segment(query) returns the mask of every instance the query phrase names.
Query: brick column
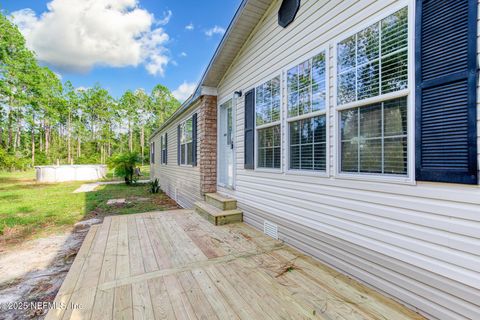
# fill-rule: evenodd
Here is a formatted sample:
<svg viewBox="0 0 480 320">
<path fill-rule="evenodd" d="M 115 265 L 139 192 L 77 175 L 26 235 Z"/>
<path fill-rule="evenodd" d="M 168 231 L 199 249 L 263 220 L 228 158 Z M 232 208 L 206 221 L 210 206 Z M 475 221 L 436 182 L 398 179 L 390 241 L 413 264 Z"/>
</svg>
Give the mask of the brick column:
<svg viewBox="0 0 480 320">
<path fill-rule="evenodd" d="M 200 178 L 201 189 L 202 195 L 206 193 L 212 193 L 216 192 L 217 178 L 217 97 L 215 96 L 206 95 L 201 97 L 200 106 L 198 114 L 198 137 L 199 141 L 198 145 Z"/>
</svg>

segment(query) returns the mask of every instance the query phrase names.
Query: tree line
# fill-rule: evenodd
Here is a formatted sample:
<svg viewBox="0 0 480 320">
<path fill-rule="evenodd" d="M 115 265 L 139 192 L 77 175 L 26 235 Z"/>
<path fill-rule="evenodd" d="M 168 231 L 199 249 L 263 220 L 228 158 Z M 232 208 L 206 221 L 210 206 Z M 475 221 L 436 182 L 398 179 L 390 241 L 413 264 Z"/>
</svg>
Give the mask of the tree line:
<svg viewBox="0 0 480 320">
<path fill-rule="evenodd" d="M 0 169 L 23 169 L 36 165 L 61 163 L 66 164 L 104 163 L 115 153 L 128 152 L 138 152 L 144 161 L 149 156 L 148 136 L 176 110 L 180 104 L 165 86 L 157 85 L 150 94 L 141 89 L 126 92 L 118 99 L 113 98 L 107 90 L 98 85 L 84 89 L 75 88 L 69 80 L 63 83 L 57 75 L 47 67 L 39 65 L 34 52 L 28 49 L 24 38 L 17 27 L 4 14 L 0 13 Z"/>
</svg>

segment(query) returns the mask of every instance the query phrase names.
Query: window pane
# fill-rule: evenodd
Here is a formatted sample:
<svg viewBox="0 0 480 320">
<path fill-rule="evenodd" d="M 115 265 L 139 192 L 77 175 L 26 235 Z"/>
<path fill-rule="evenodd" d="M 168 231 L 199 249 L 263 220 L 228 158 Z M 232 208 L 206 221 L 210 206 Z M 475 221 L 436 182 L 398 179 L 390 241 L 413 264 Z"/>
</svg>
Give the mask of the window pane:
<svg viewBox="0 0 480 320">
<path fill-rule="evenodd" d="M 262 129 L 259 129 L 257 134 L 258 136 L 258 156 L 257 167 L 262 168 L 280 168 L 281 158 L 281 147 L 280 149 L 281 142 L 280 125 L 274 126 Z"/>
<path fill-rule="evenodd" d="M 309 88 L 311 85 L 311 71 L 310 60 L 307 60 L 299 65 L 298 73 L 299 72 L 298 76 L 299 80 L 299 90 L 306 89 L 304 88 Z"/>
<path fill-rule="evenodd" d="M 193 143 L 191 142 L 187 144 L 187 164 L 191 165 L 192 163 L 193 165 Z"/>
<path fill-rule="evenodd" d="M 185 134 L 185 138 L 186 142 L 191 142 L 192 140 L 192 130 L 193 132 L 192 118 L 191 118 L 186 121 L 185 128 L 186 133 Z"/>
<path fill-rule="evenodd" d="M 313 169 L 317 171 L 325 171 L 326 169 L 326 145 L 325 143 L 321 143 L 319 144 L 315 144 L 314 147 L 314 167 Z"/>
<path fill-rule="evenodd" d="M 358 94 L 357 99 L 360 100 L 372 97 L 379 96 L 379 62 L 377 61 L 372 63 L 364 65 L 358 68 L 357 75 L 358 79 L 357 80 L 357 88 Z"/>
<path fill-rule="evenodd" d="M 316 143 L 322 142 L 322 143 L 326 142 L 326 116 L 321 116 L 313 118 L 313 133 L 314 137 L 313 141 Z"/>
<path fill-rule="evenodd" d="M 294 92 L 298 91 L 298 66 L 296 66 L 288 71 L 287 74 L 287 85 L 288 93 Z"/>
<path fill-rule="evenodd" d="M 265 162 L 265 149 L 259 149 L 258 152 L 258 162 L 257 166 L 261 168 L 265 168 L 266 167 Z"/>
<path fill-rule="evenodd" d="M 361 138 L 370 138 L 381 137 L 382 133 L 382 104 L 374 105 L 364 107 L 359 109 L 360 111 L 360 134 Z"/>
<path fill-rule="evenodd" d="M 407 8 L 405 8 L 382 20 L 381 24 L 382 32 L 382 55 L 385 55 L 391 53 L 408 46 L 408 12 Z"/>
<path fill-rule="evenodd" d="M 273 142 L 273 146 L 280 146 L 281 144 L 281 138 L 280 125 L 272 127 Z"/>
<path fill-rule="evenodd" d="M 355 55 L 356 48 L 356 36 L 352 36 L 338 44 L 337 52 L 338 68 L 338 73 L 342 73 L 356 67 L 356 53 Z"/>
<path fill-rule="evenodd" d="M 358 33 L 357 38 L 357 64 L 361 65 L 372 61 L 379 58 L 379 28 L 378 24 L 374 24 Z"/>
<path fill-rule="evenodd" d="M 266 148 L 265 151 L 265 167 L 268 168 L 273 168 L 273 148 Z"/>
<path fill-rule="evenodd" d="M 341 74 L 338 77 L 338 86 L 337 90 L 338 94 L 337 100 L 339 105 L 347 104 L 356 100 L 356 71 L 352 69 L 352 71 Z"/>
<path fill-rule="evenodd" d="M 379 139 L 365 140 L 362 141 L 360 147 L 360 172 L 371 173 L 382 173 L 382 140 L 380 137 Z"/>
<path fill-rule="evenodd" d="M 358 172 L 358 144 L 356 140 L 354 140 L 350 141 L 342 142 L 341 159 L 341 171 L 344 172 Z"/>
<path fill-rule="evenodd" d="M 186 146 L 187 145 L 183 144 L 181 146 L 181 164 L 186 164 L 186 153 L 185 155 L 186 150 Z"/>
<path fill-rule="evenodd" d="M 326 86 L 325 53 L 322 53 L 308 60 L 289 70 L 287 73 L 288 116 L 291 117 L 310 113 L 314 111 L 324 110 L 326 105 Z"/>
<path fill-rule="evenodd" d="M 255 88 L 256 124 L 261 125 L 266 124 L 280 120 L 280 77 L 276 77 Z"/>
<path fill-rule="evenodd" d="M 408 62 L 407 49 L 382 59 L 382 94 L 398 91 L 408 88 Z"/>
<path fill-rule="evenodd" d="M 384 125 L 384 136 L 390 136 L 407 135 L 407 97 L 402 98 L 389 101 L 384 103 L 384 118 L 385 116 Z"/>
<path fill-rule="evenodd" d="M 295 122 L 291 122 L 290 125 L 290 144 L 292 145 L 296 145 L 300 143 L 299 122 L 297 121 Z"/>
<path fill-rule="evenodd" d="M 299 106 L 298 111 L 299 109 L 299 115 L 306 114 L 310 112 L 311 107 L 311 103 L 310 98 L 311 98 L 310 93 L 309 87 L 302 89 L 301 90 L 299 93 Z"/>
<path fill-rule="evenodd" d="M 358 108 L 354 109 L 348 110 L 347 111 L 341 112 L 341 140 L 349 140 L 354 138 L 358 138 Z"/>
<path fill-rule="evenodd" d="M 390 174 L 407 174 L 407 137 L 403 137 L 399 138 L 385 138 L 384 144 L 385 154 L 385 158 L 384 169 L 385 173 Z"/>
<path fill-rule="evenodd" d="M 322 115 L 317 117 L 296 121 L 290 123 L 290 169 L 313 170 L 325 170 L 326 140 L 326 116 Z"/>
<path fill-rule="evenodd" d="M 300 146 L 296 145 L 298 146 L 291 146 L 290 149 L 290 169 L 300 169 Z"/>
<path fill-rule="evenodd" d="M 275 147 L 274 150 L 274 162 L 273 167 L 279 169 L 281 166 L 281 148 L 279 147 Z"/>
<path fill-rule="evenodd" d="M 299 113 L 298 108 L 299 103 L 298 98 L 298 92 L 294 92 L 288 95 L 288 106 L 289 116 L 291 117 L 298 116 Z"/>
<path fill-rule="evenodd" d="M 407 168 L 408 164 L 407 159 L 408 152 L 407 147 L 407 97 L 387 101 L 379 104 L 377 104 L 353 109 L 341 112 L 341 136 L 342 142 L 341 153 L 342 171 L 347 172 L 381 173 L 386 174 L 398 174 L 403 175 L 407 174 Z M 360 121 L 360 131 L 358 134 L 358 128 L 357 121 Z"/>
<path fill-rule="evenodd" d="M 313 143 L 313 136 L 312 123 L 312 119 L 308 119 L 301 121 L 302 125 L 301 126 L 301 144 Z"/>
<path fill-rule="evenodd" d="M 311 144 L 303 144 L 301 147 L 301 169 L 310 170 L 314 169 L 313 168 L 313 145 Z"/>
</svg>

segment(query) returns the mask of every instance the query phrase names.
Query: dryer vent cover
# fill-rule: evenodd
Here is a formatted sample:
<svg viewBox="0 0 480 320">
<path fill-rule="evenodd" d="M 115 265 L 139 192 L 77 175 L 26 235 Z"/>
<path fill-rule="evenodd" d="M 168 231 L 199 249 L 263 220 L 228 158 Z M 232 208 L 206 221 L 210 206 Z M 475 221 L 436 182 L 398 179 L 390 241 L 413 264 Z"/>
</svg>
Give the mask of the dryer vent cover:
<svg viewBox="0 0 480 320">
<path fill-rule="evenodd" d="M 281 27 L 285 28 L 292 22 L 293 22 L 298 11 L 300 6 L 300 0 L 283 0 L 283 1 L 279 10 L 278 15 L 278 22 Z"/>
</svg>

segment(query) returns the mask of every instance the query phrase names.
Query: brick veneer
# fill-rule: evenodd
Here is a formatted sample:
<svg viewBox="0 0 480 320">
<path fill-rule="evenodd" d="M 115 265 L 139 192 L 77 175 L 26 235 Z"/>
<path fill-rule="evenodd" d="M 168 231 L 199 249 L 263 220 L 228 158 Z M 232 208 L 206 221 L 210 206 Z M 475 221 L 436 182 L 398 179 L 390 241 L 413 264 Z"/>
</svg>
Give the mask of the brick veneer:
<svg viewBox="0 0 480 320">
<path fill-rule="evenodd" d="M 197 149 L 199 153 L 198 163 L 200 172 L 200 182 L 202 195 L 206 193 L 212 193 L 216 192 L 217 178 L 217 100 L 217 96 L 204 95 L 201 98 L 198 114 L 198 144 Z"/>
</svg>

